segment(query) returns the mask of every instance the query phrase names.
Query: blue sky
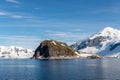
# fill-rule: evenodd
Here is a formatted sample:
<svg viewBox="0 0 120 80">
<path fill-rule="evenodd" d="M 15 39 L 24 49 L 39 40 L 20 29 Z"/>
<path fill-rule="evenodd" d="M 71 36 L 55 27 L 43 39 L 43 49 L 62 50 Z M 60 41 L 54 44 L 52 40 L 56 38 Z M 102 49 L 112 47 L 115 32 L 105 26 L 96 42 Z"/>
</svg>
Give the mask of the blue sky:
<svg viewBox="0 0 120 80">
<path fill-rule="evenodd" d="M 3 46 L 8 46 L 13 45 L 20 46 L 28 48 L 36 48 L 40 43 L 42 41 L 46 39 L 53 39 L 65 42 L 69 44 L 73 43 L 79 40 L 84 39 L 97 32 L 105 27 L 107 27 L 111 26 L 111 27 L 120 29 L 120 0 L 0 0 L 0 45 Z"/>
</svg>

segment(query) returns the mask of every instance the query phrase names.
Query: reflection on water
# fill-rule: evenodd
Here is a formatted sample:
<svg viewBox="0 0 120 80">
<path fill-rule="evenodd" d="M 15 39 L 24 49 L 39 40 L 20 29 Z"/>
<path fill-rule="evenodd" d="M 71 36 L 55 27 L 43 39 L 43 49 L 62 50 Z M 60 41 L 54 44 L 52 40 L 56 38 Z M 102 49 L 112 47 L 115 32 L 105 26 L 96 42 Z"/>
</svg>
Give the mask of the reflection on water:
<svg viewBox="0 0 120 80">
<path fill-rule="evenodd" d="M 105 58 L 107 59 L 82 59 L 64 60 L 38 60 L 24 59 L 18 60 L 20 59 L 0 59 L 0 80 L 119 80 L 120 78 L 120 67 L 119 69 L 120 63 L 120 59 L 108 58 L 110 59 Z"/>
</svg>

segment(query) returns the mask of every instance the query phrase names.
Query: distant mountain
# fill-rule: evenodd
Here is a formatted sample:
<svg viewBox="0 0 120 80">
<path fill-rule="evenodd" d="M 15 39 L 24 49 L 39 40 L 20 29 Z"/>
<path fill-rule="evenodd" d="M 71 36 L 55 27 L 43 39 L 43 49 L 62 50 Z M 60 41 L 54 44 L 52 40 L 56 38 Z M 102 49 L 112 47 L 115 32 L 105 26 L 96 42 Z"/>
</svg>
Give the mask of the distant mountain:
<svg viewBox="0 0 120 80">
<path fill-rule="evenodd" d="M 46 40 L 42 42 L 41 43 L 35 51 L 35 55 L 34 53 L 33 58 L 38 59 L 61 59 L 70 58 L 74 58 L 79 57 L 78 54 L 80 53 L 72 49 L 65 43 L 53 40 Z"/>
<path fill-rule="evenodd" d="M 101 31 L 93 35 L 89 38 L 85 40 L 77 42 L 77 43 L 71 45 L 70 47 L 76 50 L 82 51 L 83 52 L 92 53 L 96 53 L 103 56 L 114 57 L 120 57 L 120 30 L 112 28 L 113 27 L 107 27 L 105 28 Z"/>
<path fill-rule="evenodd" d="M 34 51 L 31 49 L 21 48 L 23 47 L 11 46 L 8 47 L 4 46 L 0 46 L 0 58 L 31 58 L 33 55 Z"/>
</svg>

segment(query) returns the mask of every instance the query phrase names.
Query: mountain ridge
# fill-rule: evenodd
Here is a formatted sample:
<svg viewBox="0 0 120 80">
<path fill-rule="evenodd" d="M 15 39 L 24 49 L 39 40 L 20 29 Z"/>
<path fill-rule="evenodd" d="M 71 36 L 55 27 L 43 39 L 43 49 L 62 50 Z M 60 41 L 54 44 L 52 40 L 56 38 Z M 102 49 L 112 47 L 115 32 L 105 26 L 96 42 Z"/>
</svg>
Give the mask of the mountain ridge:
<svg viewBox="0 0 120 80">
<path fill-rule="evenodd" d="M 113 27 L 107 27 L 105 28 L 99 32 L 93 35 L 87 39 L 82 41 L 80 41 L 74 44 L 70 45 L 70 47 L 76 50 L 82 51 L 83 52 L 92 53 L 96 53 L 103 56 L 114 57 L 119 57 L 120 51 L 118 48 L 120 45 L 120 35 L 119 37 L 120 33 L 120 30 L 112 28 Z"/>
<path fill-rule="evenodd" d="M 32 57 L 32 56 L 34 52 L 32 49 L 29 49 L 17 46 L 0 46 L 0 57 L 3 58 L 28 58 Z"/>
</svg>

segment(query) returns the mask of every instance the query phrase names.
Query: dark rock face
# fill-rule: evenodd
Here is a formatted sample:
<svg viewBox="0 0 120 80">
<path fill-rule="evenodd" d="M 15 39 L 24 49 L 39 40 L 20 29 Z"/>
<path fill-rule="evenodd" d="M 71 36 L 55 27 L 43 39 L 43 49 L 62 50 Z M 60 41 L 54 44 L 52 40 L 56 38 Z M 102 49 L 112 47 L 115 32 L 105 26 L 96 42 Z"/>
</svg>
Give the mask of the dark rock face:
<svg viewBox="0 0 120 80">
<path fill-rule="evenodd" d="M 81 41 L 81 42 L 70 45 L 71 48 L 75 50 L 78 50 L 86 48 L 87 45 L 89 40 L 84 40 L 86 41 Z"/>
<path fill-rule="evenodd" d="M 98 58 L 102 58 L 103 57 L 96 54 L 93 54 L 93 55 L 86 57 L 89 58 L 94 59 Z"/>
<path fill-rule="evenodd" d="M 100 43 L 106 41 L 106 40 L 111 38 L 108 37 L 100 36 L 93 39 L 90 39 L 83 41 L 82 40 L 80 44 L 77 44 L 77 43 L 70 46 L 72 48 L 76 50 L 78 50 L 86 48 L 87 46 L 90 47 L 98 46 Z"/>
<path fill-rule="evenodd" d="M 98 37 L 97 37 L 93 39 L 89 40 L 87 46 L 90 47 L 99 45 L 100 43 L 105 41 L 107 38 L 108 37 L 100 36 Z"/>
<path fill-rule="evenodd" d="M 115 43 L 117 44 L 111 45 L 110 51 L 114 50 L 116 47 L 120 46 L 120 43 Z"/>
<path fill-rule="evenodd" d="M 41 42 L 40 46 L 35 50 L 35 55 L 34 53 L 33 58 L 38 59 L 36 58 L 42 57 L 47 58 L 51 57 L 55 57 L 64 56 L 64 57 L 71 56 L 76 56 L 75 51 L 69 47 L 66 43 L 60 42 L 53 40 L 46 40 L 42 42 Z"/>
</svg>

